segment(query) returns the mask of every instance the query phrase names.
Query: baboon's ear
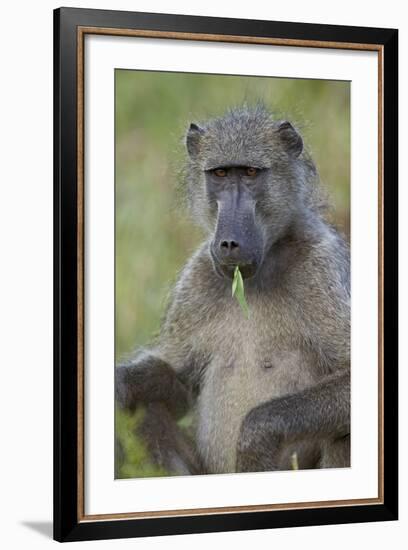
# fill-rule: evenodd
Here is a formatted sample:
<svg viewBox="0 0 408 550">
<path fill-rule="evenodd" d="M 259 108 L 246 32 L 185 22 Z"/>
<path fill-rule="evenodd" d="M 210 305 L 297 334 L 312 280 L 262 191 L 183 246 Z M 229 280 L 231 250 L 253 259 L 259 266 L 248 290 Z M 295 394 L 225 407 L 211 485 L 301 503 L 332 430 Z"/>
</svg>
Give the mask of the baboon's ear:
<svg viewBox="0 0 408 550">
<path fill-rule="evenodd" d="M 300 135 L 295 129 L 289 121 L 283 121 L 278 123 L 277 131 L 286 151 L 295 157 L 299 156 L 303 149 L 303 141 Z"/>
<path fill-rule="evenodd" d="M 191 158 L 197 155 L 200 149 L 200 142 L 201 138 L 204 133 L 204 130 L 194 123 L 191 123 L 187 133 L 186 140 L 186 144 L 188 152 Z"/>
</svg>

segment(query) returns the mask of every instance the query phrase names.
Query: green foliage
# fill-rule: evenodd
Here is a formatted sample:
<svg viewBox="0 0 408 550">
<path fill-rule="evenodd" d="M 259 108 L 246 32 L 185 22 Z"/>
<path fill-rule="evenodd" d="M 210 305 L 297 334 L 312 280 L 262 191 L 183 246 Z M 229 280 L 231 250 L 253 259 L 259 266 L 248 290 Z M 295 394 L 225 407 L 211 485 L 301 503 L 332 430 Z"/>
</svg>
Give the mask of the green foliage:
<svg viewBox="0 0 408 550">
<path fill-rule="evenodd" d="M 298 456 L 296 451 L 292 453 L 291 458 L 291 469 L 294 470 L 299 470 L 298 460 Z"/>
<path fill-rule="evenodd" d="M 121 70 L 115 72 L 115 214 L 115 348 L 116 359 L 149 342 L 159 328 L 166 298 L 179 270 L 202 238 L 202 234 L 190 221 L 180 203 L 180 195 L 175 192 L 181 180 L 184 160 L 184 136 L 188 124 L 219 115 L 231 106 L 262 101 L 279 117 L 291 120 L 301 131 L 307 148 L 316 162 L 323 184 L 327 187 L 335 208 L 335 221 L 348 234 L 350 165 L 350 84 L 346 82 L 294 79 Z M 118 413 L 116 427 L 124 452 L 124 459 L 118 477 L 137 477 L 146 473 L 142 466 L 146 458 L 141 443 L 136 441 L 125 417 Z"/>
<path fill-rule="evenodd" d="M 130 414 L 117 408 L 115 419 L 115 432 L 117 440 L 118 450 L 115 458 L 116 474 L 115 478 L 154 477 L 168 475 L 166 471 L 151 464 L 146 448 L 140 438 L 136 434 L 137 429 L 143 419 L 144 411 L 140 406 L 134 414 Z M 117 456 L 123 452 L 123 456 Z"/>
<path fill-rule="evenodd" d="M 244 284 L 242 275 L 237 265 L 234 271 L 234 275 L 232 285 L 232 296 L 235 296 L 245 316 L 249 319 L 249 310 L 248 305 L 246 301 L 244 289 Z"/>
</svg>

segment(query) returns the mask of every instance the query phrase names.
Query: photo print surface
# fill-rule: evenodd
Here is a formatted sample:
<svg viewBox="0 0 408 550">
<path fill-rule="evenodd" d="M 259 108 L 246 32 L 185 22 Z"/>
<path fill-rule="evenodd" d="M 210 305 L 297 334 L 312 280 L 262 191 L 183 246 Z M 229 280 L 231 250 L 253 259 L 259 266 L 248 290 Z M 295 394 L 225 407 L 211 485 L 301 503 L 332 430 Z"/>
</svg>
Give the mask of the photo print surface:
<svg viewBox="0 0 408 550">
<path fill-rule="evenodd" d="M 128 478 L 350 467 L 350 453 L 350 82 L 125 70 L 115 70 L 115 478 Z"/>
</svg>

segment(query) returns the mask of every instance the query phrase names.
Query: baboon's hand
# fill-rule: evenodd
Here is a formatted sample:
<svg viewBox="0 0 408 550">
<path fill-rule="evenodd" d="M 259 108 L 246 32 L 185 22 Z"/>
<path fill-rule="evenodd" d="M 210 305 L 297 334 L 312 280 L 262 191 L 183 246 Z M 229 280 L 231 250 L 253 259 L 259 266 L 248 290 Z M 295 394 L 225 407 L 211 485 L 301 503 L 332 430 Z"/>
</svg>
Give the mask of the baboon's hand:
<svg viewBox="0 0 408 550">
<path fill-rule="evenodd" d="M 244 419 L 241 426 L 238 442 L 237 451 L 236 472 L 243 472 L 270 471 L 279 469 L 279 460 L 281 448 L 284 439 L 282 433 L 280 426 L 279 418 L 272 419 L 261 405 L 251 410 Z"/>
<path fill-rule="evenodd" d="M 249 412 L 242 422 L 237 449 L 237 471 L 261 471 L 281 469 L 287 469 L 287 458 L 285 462 L 285 448 L 293 442 L 306 441 L 309 448 L 302 461 L 305 467 L 312 467 L 307 465 L 316 462 L 316 449 L 315 440 L 323 438 L 333 440 L 350 433 L 350 377 L 348 372 L 340 372 L 332 375 L 320 383 L 297 393 L 277 398 L 256 407 Z"/>
<path fill-rule="evenodd" d="M 139 404 L 144 403 L 161 402 L 165 404 L 173 416 L 180 417 L 186 413 L 190 404 L 190 395 L 188 389 L 180 382 L 175 372 L 168 364 L 161 360 L 153 357 L 149 357 L 140 362 L 135 364 L 119 366 L 115 370 L 115 396 L 116 402 L 120 408 L 124 409 L 135 410 Z"/>
</svg>

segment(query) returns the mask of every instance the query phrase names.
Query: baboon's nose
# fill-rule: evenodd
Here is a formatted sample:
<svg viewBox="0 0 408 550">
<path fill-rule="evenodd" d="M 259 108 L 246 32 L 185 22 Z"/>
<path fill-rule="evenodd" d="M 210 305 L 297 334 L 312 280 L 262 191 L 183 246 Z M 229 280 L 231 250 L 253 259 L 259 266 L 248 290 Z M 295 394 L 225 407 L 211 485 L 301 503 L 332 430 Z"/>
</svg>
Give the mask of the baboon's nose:
<svg viewBox="0 0 408 550">
<path fill-rule="evenodd" d="M 239 244 L 237 241 L 231 240 L 222 240 L 220 243 L 220 250 L 223 255 L 223 256 L 228 257 L 236 255 L 239 251 Z"/>
</svg>

